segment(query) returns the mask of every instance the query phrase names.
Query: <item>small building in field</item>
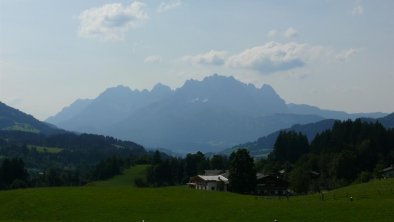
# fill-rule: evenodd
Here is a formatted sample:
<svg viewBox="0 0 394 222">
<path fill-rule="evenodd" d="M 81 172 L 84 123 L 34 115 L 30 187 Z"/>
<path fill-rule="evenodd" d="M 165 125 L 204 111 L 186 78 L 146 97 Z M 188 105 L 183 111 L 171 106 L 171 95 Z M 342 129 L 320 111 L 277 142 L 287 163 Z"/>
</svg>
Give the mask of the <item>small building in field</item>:
<svg viewBox="0 0 394 222">
<path fill-rule="evenodd" d="M 189 181 L 190 182 L 186 184 L 191 188 L 198 189 L 198 190 L 217 191 L 227 191 L 228 187 L 228 179 L 225 177 L 221 175 L 196 175 L 198 176 L 191 177 Z"/>
<path fill-rule="evenodd" d="M 382 177 L 385 178 L 393 178 L 394 176 L 394 165 L 393 163 L 390 167 L 384 168 L 381 172 Z"/>
<path fill-rule="evenodd" d="M 282 179 L 277 176 L 271 175 L 264 175 L 258 174 L 257 177 L 257 184 L 256 191 L 258 195 L 286 195 L 288 194 L 288 190 L 289 184 L 286 180 Z"/>
</svg>

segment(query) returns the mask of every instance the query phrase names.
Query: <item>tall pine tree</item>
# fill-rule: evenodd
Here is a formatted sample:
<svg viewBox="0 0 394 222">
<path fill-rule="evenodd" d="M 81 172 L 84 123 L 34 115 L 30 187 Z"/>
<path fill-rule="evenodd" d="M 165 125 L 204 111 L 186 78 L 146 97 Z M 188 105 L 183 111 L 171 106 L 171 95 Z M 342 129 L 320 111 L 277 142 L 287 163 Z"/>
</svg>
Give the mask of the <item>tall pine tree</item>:
<svg viewBox="0 0 394 222">
<path fill-rule="evenodd" d="M 232 153 L 230 157 L 229 179 L 229 183 L 231 191 L 239 193 L 250 193 L 254 191 L 256 187 L 257 181 L 256 175 L 256 171 L 253 158 L 249 154 L 249 152 L 245 149 L 238 149 L 237 151 Z"/>
</svg>

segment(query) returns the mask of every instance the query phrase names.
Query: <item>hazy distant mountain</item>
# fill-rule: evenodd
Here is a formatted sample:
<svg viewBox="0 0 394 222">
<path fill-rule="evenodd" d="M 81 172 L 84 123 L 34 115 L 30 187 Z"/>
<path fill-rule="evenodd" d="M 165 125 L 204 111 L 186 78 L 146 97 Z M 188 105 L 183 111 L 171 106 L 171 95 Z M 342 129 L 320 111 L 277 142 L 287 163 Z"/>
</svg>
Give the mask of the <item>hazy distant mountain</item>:
<svg viewBox="0 0 394 222">
<path fill-rule="evenodd" d="M 58 133 L 63 131 L 54 126 L 47 123 L 42 122 L 36 119 L 32 116 L 24 113 L 18 110 L 8 106 L 0 101 L 0 130 L 7 130 L 22 131 L 34 133 L 40 133 L 50 135 L 48 134 L 53 134 Z"/>
<path fill-rule="evenodd" d="M 304 109 L 304 105 L 287 104 L 275 91 L 271 86 L 267 85 L 257 88 L 251 84 L 245 84 L 231 77 L 225 77 L 216 74 L 205 78 L 201 81 L 189 80 L 180 88 L 173 90 L 166 86 L 158 84 L 150 91 L 146 90 L 140 91 L 121 86 L 108 89 L 96 98 L 75 108 L 72 105 L 49 119 L 47 121 L 69 130 L 94 133 L 102 133 L 124 139 L 135 141 L 147 147 L 159 147 L 178 152 L 207 151 L 217 151 L 247 141 L 251 141 L 280 129 L 289 127 L 297 123 L 302 124 L 314 122 L 324 119 L 320 114 L 324 112 L 328 113 L 332 111 L 323 111 L 315 107 L 309 107 L 313 112 Z M 72 109 L 72 112 L 65 112 Z"/>
<path fill-rule="evenodd" d="M 359 113 L 349 114 L 345 112 L 341 111 L 336 111 L 321 109 L 317 107 L 312 106 L 303 104 L 296 104 L 291 103 L 287 104 L 289 111 L 290 112 L 296 114 L 305 114 L 303 115 L 311 114 L 318 115 L 328 119 L 337 119 L 339 120 L 354 119 L 363 117 L 378 118 L 382 117 L 388 114 L 379 112 L 371 113 Z"/>
<path fill-rule="evenodd" d="M 361 118 L 363 121 L 370 122 L 372 123 L 377 121 L 382 124 L 385 128 L 394 128 L 394 113 L 392 113 L 390 114 L 380 118 L 375 119 L 373 118 Z"/>
<path fill-rule="evenodd" d="M 54 116 L 50 117 L 46 121 L 50 123 L 55 124 L 65 129 L 81 132 L 99 133 L 101 134 L 105 132 L 104 130 L 117 122 L 121 121 L 126 118 L 132 113 L 137 110 L 160 100 L 172 94 L 171 88 L 159 84 L 154 87 L 152 91 L 144 90 L 143 91 L 133 90 L 127 87 L 119 86 L 107 89 L 94 100 L 78 100 Z"/>
<path fill-rule="evenodd" d="M 378 120 L 384 127 L 389 128 L 394 128 L 394 113 L 392 113 L 384 117 L 378 119 Z"/>
<path fill-rule="evenodd" d="M 46 121 L 51 123 L 54 124 L 61 124 L 61 123 L 70 119 L 77 115 L 84 110 L 87 106 L 91 104 L 92 100 L 88 99 L 78 99 L 69 106 L 66 107 L 62 109 L 63 110 L 57 114 L 56 117 L 50 116 Z"/>
</svg>

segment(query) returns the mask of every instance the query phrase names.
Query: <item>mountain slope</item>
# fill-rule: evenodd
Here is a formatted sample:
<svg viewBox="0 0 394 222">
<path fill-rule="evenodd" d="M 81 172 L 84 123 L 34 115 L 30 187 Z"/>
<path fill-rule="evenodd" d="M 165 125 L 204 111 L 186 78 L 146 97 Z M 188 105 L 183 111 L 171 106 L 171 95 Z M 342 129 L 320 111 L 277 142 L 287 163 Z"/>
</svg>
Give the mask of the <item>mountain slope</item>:
<svg viewBox="0 0 394 222">
<path fill-rule="evenodd" d="M 18 110 L 8 106 L 0 101 L 0 130 L 10 130 L 30 132 L 34 133 L 51 134 L 59 133 L 63 131 L 49 124 L 40 121 L 36 119 L 32 116 L 24 113 Z"/>
<path fill-rule="evenodd" d="M 140 145 L 130 141 L 123 141 L 112 137 L 90 134 L 77 134 L 56 128 L 46 123 L 41 122 L 33 117 L 18 110 L 8 106 L 0 102 L 0 158 L 23 158 L 26 167 L 36 169 L 45 169 L 56 166 L 62 168 L 74 169 L 78 167 L 85 166 L 91 167 L 101 160 L 113 156 L 135 156 L 135 157 L 147 154 L 146 150 Z"/>
<path fill-rule="evenodd" d="M 61 123 L 70 119 L 77 115 L 81 112 L 83 112 L 83 110 L 91 104 L 92 100 L 88 99 L 78 99 L 70 105 L 62 109 L 58 114 L 59 115 L 49 117 L 46 121 L 47 122 L 54 124 L 61 124 Z"/>
</svg>

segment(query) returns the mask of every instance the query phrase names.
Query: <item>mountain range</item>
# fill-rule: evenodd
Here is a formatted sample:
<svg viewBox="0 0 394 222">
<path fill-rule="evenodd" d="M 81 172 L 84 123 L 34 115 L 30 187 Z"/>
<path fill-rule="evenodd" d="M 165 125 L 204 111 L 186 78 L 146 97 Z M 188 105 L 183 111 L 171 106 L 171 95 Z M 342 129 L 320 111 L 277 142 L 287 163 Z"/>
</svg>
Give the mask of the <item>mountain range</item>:
<svg viewBox="0 0 394 222">
<path fill-rule="evenodd" d="M 271 86 L 267 85 L 258 88 L 251 84 L 242 83 L 234 78 L 215 74 L 200 81 L 190 80 L 186 81 L 183 86 L 174 90 L 167 86 L 158 83 L 152 90 L 133 90 L 124 86 L 109 88 L 94 99 L 79 99 L 45 121 L 67 130 L 108 135 L 125 140 L 131 140 L 151 148 L 163 148 L 182 153 L 193 152 L 199 150 L 205 152 L 216 152 L 267 135 L 280 129 L 287 128 L 295 124 L 305 124 L 320 121 L 328 118 L 343 119 L 363 117 L 378 118 L 384 116 L 384 113 L 371 113 L 349 114 L 345 112 L 324 110 L 308 105 L 287 104 L 275 91 Z"/>
</svg>

